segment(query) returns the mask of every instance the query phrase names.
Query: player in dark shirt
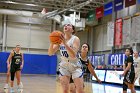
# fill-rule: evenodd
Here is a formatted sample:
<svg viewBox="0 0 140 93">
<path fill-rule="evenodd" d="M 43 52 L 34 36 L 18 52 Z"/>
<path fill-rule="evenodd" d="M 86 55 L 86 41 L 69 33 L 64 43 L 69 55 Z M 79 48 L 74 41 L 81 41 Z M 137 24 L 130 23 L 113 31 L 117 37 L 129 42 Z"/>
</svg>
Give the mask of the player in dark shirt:
<svg viewBox="0 0 140 93">
<path fill-rule="evenodd" d="M 92 66 L 92 65 L 87 56 L 88 52 L 90 48 L 88 44 L 87 43 L 83 43 L 85 44 L 82 44 L 80 56 L 79 56 L 82 66 L 83 72 L 84 74 L 87 70 L 87 68 L 90 72 L 96 79 L 100 84 L 101 82 L 98 78 Z M 71 77 L 70 82 L 70 93 L 76 93 L 76 89 L 73 81 Z"/>
<path fill-rule="evenodd" d="M 123 77 L 124 75 L 123 86 L 123 93 L 127 93 L 127 89 L 128 87 L 131 91 L 131 93 L 136 93 L 134 85 L 135 73 L 134 64 L 133 60 L 133 56 L 131 55 L 133 55 L 133 51 L 132 48 L 127 48 L 125 52 L 125 54 L 127 57 L 125 60 L 124 67 L 124 71 L 122 75 Z"/>
<path fill-rule="evenodd" d="M 21 73 L 21 69 L 22 69 L 24 64 L 23 57 L 23 53 L 20 52 L 20 45 L 16 45 L 16 47 L 14 51 L 11 51 L 10 55 L 9 56 L 7 61 L 8 67 L 9 68 L 10 68 L 11 81 L 11 85 L 10 92 L 14 92 L 13 86 L 14 84 L 14 78 L 16 74 L 18 88 L 20 91 L 21 88 L 20 83 Z"/>
</svg>

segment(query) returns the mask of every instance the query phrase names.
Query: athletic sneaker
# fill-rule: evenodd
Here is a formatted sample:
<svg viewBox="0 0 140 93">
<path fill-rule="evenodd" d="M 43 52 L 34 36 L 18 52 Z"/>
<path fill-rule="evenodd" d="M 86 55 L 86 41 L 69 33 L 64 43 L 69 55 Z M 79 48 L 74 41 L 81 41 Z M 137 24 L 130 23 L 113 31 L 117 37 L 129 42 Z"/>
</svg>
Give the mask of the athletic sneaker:
<svg viewBox="0 0 140 93">
<path fill-rule="evenodd" d="M 22 90 L 23 86 L 23 83 L 21 81 L 19 86 Z"/>
<path fill-rule="evenodd" d="M 20 93 L 21 89 L 19 88 L 17 88 L 17 92 Z"/>
<path fill-rule="evenodd" d="M 17 88 L 22 89 L 23 87 L 23 83 L 21 81 L 19 85 L 17 85 Z"/>
<path fill-rule="evenodd" d="M 14 89 L 12 88 L 10 88 L 10 93 L 14 93 Z"/>
<path fill-rule="evenodd" d="M 5 84 L 4 89 L 8 89 L 9 87 L 9 85 L 7 84 Z"/>
</svg>

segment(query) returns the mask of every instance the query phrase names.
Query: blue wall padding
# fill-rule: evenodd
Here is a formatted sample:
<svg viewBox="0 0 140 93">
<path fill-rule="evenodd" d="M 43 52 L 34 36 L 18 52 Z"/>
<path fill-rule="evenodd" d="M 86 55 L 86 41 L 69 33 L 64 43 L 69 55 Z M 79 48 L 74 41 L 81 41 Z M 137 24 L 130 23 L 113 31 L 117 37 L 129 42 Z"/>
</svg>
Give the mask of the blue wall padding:
<svg viewBox="0 0 140 93">
<path fill-rule="evenodd" d="M 27 74 L 52 74 L 52 75 L 56 74 L 57 64 L 57 57 L 56 55 L 52 56 L 37 54 L 24 54 L 24 67 L 22 71 L 22 73 Z M 6 61 L 9 55 L 9 53 L 5 52 L 0 52 L 0 73 L 6 73 L 7 69 Z"/>
</svg>

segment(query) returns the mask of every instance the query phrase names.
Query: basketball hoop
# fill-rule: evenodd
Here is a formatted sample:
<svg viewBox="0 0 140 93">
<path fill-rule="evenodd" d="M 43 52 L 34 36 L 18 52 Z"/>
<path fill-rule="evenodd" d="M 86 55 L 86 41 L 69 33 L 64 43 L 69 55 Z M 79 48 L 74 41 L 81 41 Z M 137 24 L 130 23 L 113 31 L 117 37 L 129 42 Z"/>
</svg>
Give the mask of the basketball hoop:
<svg viewBox="0 0 140 93">
<path fill-rule="evenodd" d="M 41 14 L 46 14 L 47 13 L 47 9 L 46 8 L 42 8 L 44 9 L 41 11 Z"/>
</svg>

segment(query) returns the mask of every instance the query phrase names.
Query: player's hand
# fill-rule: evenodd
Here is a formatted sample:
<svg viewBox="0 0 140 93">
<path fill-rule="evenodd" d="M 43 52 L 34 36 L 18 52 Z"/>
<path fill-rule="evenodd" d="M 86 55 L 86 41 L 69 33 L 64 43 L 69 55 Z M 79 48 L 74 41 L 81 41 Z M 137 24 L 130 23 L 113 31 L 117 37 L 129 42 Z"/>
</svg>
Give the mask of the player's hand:
<svg viewBox="0 0 140 93">
<path fill-rule="evenodd" d="M 100 79 L 97 79 L 98 83 L 102 83 Z"/>
<path fill-rule="evenodd" d="M 60 37 L 60 39 L 61 39 L 63 44 L 66 44 L 66 41 L 63 33 Z"/>
</svg>

